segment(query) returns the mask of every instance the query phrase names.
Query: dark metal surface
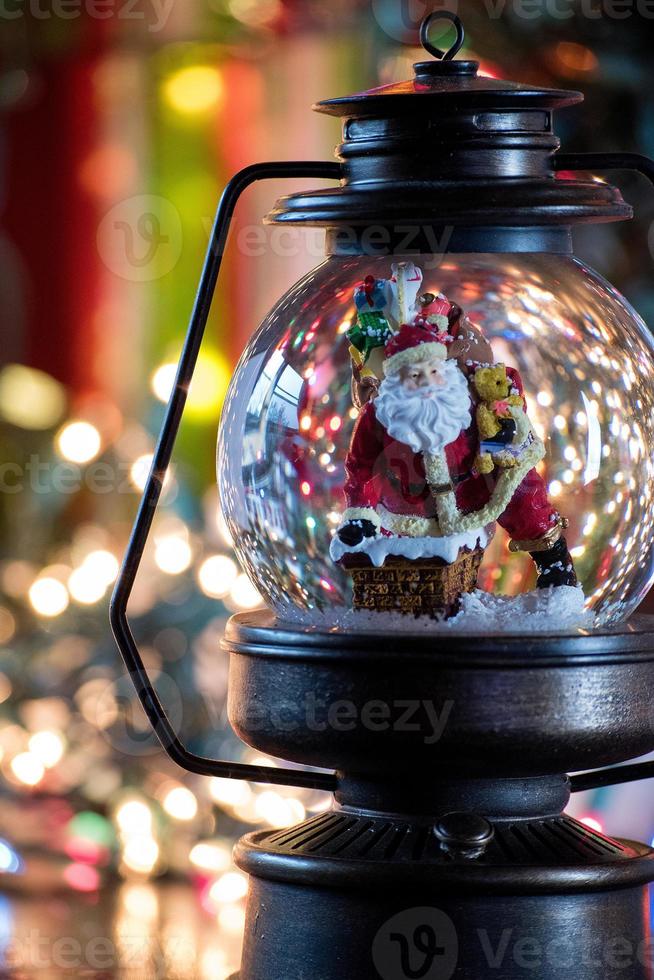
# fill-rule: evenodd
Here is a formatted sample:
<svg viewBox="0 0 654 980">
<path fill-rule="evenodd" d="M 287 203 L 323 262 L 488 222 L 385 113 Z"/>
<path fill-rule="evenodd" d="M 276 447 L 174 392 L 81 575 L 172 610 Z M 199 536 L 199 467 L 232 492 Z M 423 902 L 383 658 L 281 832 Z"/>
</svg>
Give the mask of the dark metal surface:
<svg viewBox="0 0 654 980">
<path fill-rule="evenodd" d="M 227 651 L 266 658 L 280 656 L 291 659 L 330 660 L 349 660 L 355 651 L 360 661 L 376 662 L 401 655 L 407 660 L 406 650 L 410 649 L 410 659 L 457 667 L 463 671 L 481 666 L 495 667 L 532 668 L 535 661 L 541 666 L 575 666 L 654 660 L 654 615 L 635 616 L 627 622 L 606 630 L 484 634 L 453 631 L 449 633 L 405 630 L 397 633 L 365 631 L 322 631 L 317 628 L 296 626 L 279 622 L 272 610 L 262 609 L 232 615 L 227 624 L 222 644 Z"/>
<path fill-rule="evenodd" d="M 332 634 L 275 627 L 265 611 L 232 617 L 223 644 L 230 653 L 229 715 L 237 734 L 258 750 L 302 764 L 336 768 L 342 780 L 365 775 L 371 790 L 394 780 L 407 789 L 412 783 L 429 789 L 445 780 L 493 780 L 558 774 L 622 762 L 654 750 L 654 728 L 651 706 L 654 700 L 654 632 L 649 617 L 614 631 L 574 635 L 482 636 L 455 634 Z M 384 724 L 368 723 L 368 705 L 382 705 Z"/>
<path fill-rule="evenodd" d="M 446 980 L 527 980 L 559 980 L 572 975 L 584 980 L 651 980 L 647 891 L 643 885 L 629 885 L 627 874 L 618 888 L 619 871 L 607 872 L 607 884 L 583 893 L 565 883 L 557 894 L 538 892 L 539 869 L 524 873 L 504 894 L 489 892 L 485 886 L 486 868 L 472 891 L 453 887 L 447 874 L 433 873 L 428 880 L 407 874 L 404 883 L 382 875 L 386 862 L 369 862 L 366 872 L 353 868 L 347 881 L 324 883 L 316 870 L 300 884 L 269 875 L 251 877 L 240 980 L 404 980 L 415 976 Z M 473 861 L 465 869 L 469 874 L 477 870 Z M 415 873 L 422 865 L 418 863 L 406 866 Z M 623 869 L 640 861 L 621 861 Z M 419 941 L 431 937 L 433 945 Z"/>
<path fill-rule="evenodd" d="M 256 831 L 239 840 L 235 852 L 236 864 L 250 875 L 299 884 L 318 882 L 324 887 L 372 888 L 430 884 L 468 894 L 482 888 L 488 894 L 556 894 L 603 888 L 617 888 L 646 884 L 654 879 L 654 851 L 644 845 L 615 840 L 595 832 L 565 814 L 552 819 L 496 823 L 489 829 L 487 846 L 474 859 L 443 850 L 431 820 L 343 810 L 322 814 L 284 831 Z"/>
<path fill-rule="evenodd" d="M 387 253 L 399 252 L 397 228 L 420 228 L 423 239 L 432 238 L 431 247 L 419 246 L 427 252 L 522 250 L 550 251 L 550 240 L 542 229 L 571 226 L 578 223 L 619 220 L 633 216 L 618 190 L 607 183 L 580 178 L 556 179 L 556 171 L 567 169 L 555 160 L 560 143 L 553 129 L 553 111 L 583 101 L 579 92 L 542 89 L 477 75 L 477 63 L 453 61 L 449 59 L 416 63 L 414 79 L 319 103 L 316 110 L 343 117 L 343 141 L 336 152 L 343 165 L 344 181 L 339 188 L 290 195 L 279 200 L 267 220 L 276 223 L 320 225 L 332 229 L 330 242 L 345 250 L 343 228 L 352 239 L 348 247 L 370 255 L 384 251 L 379 237 L 368 243 L 362 229 L 383 229 L 388 238 Z M 457 16 L 438 10 L 431 19 L 450 18 L 462 32 Z M 439 233 L 445 227 L 451 232 L 446 239 Z M 423 42 L 430 29 L 423 24 Z M 554 251 L 562 251 L 560 240 Z"/>
<path fill-rule="evenodd" d="M 441 253 L 483 253 L 504 252 L 508 253 L 537 252 L 566 255 L 572 254 L 573 248 L 571 227 L 565 225 L 521 227 L 504 227 L 488 226 L 466 227 L 428 225 L 408 228 L 392 227 L 385 228 L 383 249 L 385 254 L 395 255 Z M 326 229 L 325 251 L 327 255 L 345 256 L 377 253 L 376 239 L 366 227 L 351 227 L 344 229 L 336 227 Z"/>
<path fill-rule="evenodd" d="M 328 789 L 335 786 L 333 777 L 327 774 L 304 772 L 207 759 L 190 752 L 181 742 L 166 716 L 165 710 L 149 679 L 127 618 L 127 606 L 157 506 L 175 442 L 213 297 L 232 216 L 239 197 L 246 188 L 257 180 L 308 177 L 338 179 L 342 173 L 338 164 L 315 162 L 258 163 L 241 171 L 227 185 L 220 200 L 192 313 L 177 371 L 174 388 L 170 398 L 130 540 L 111 600 L 110 619 L 115 638 L 144 710 L 163 748 L 172 760 L 187 770 L 201 774 L 248 779 L 252 781 Z"/>
<path fill-rule="evenodd" d="M 445 814 L 438 819 L 433 828 L 434 835 L 439 842 L 441 851 L 455 858 L 477 859 L 485 853 L 493 839 L 495 831 L 491 823 L 485 818 L 476 813 L 467 811 L 456 811 Z"/>
</svg>

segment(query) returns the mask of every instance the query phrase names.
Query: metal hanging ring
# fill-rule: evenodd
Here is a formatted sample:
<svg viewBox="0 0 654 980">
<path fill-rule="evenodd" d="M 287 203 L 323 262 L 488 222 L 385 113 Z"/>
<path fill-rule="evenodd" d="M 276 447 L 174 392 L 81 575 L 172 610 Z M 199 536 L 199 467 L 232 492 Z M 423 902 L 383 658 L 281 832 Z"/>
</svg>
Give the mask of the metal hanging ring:
<svg viewBox="0 0 654 980">
<path fill-rule="evenodd" d="M 423 47 L 434 57 L 446 61 L 453 60 L 463 46 L 465 35 L 463 24 L 457 14 L 447 10 L 439 10 L 431 13 L 423 20 L 420 29 L 420 40 Z M 449 20 L 454 26 L 457 33 L 457 38 L 453 45 L 445 52 L 431 43 L 429 39 L 429 34 L 433 24 L 438 20 Z"/>
</svg>

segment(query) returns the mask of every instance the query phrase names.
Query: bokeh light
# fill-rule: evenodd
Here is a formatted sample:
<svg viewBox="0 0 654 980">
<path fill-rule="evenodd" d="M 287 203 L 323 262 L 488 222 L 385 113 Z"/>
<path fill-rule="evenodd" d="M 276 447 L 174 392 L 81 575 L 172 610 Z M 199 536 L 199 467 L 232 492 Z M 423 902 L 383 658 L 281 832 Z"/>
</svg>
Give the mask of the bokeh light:
<svg viewBox="0 0 654 980">
<path fill-rule="evenodd" d="M 63 738 L 59 732 L 43 730 L 32 735 L 29 740 L 29 749 L 31 754 L 47 769 L 54 767 L 62 759 L 65 749 L 65 743 Z"/>
<path fill-rule="evenodd" d="M 178 113 L 186 115 L 194 115 L 206 112 L 215 108 L 223 97 L 223 83 L 218 69 L 208 65 L 191 65 L 177 70 L 166 79 L 163 85 L 163 94 L 168 105 Z"/>
<path fill-rule="evenodd" d="M 181 821 L 190 821 L 197 815 L 198 809 L 197 797 L 186 787 L 182 786 L 178 786 L 170 789 L 163 799 L 163 806 L 167 813 L 176 820 Z"/>
<path fill-rule="evenodd" d="M 43 778 L 45 774 L 45 767 L 39 758 L 34 754 L 30 752 L 22 752 L 15 756 L 11 761 L 11 769 L 14 775 L 19 781 L 27 786 L 36 786 Z"/>
<path fill-rule="evenodd" d="M 210 597 L 222 598 L 228 594 L 234 585 L 239 573 L 236 563 L 226 555 L 217 554 L 208 557 L 203 561 L 198 570 L 198 582 L 203 592 Z"/>
<path fill-rule="evenodd" d="M 48 618 L 53 618 L 59 616 L 67 609 L 69 602 L 69 597 L 66 587 L 57 579 L 47 575 L 36 580 L 29 588 L 29 600 L 35 612 L 39 615 Z"/>
<path fill-rule="evenodd" d="M 41 371 L 20 364 L 8 364 L 0 372 L 0 414 L 4 420 L 11 424 L 25 429 L 44 430 L 52 427 L 58 423 L 64 413 L 66 405 L 66 395 L 64 387 L 53 378 Z"/>
<path fill-rule="evenodd" d="M 61 456 L 68 461 L 80 464 L 85 464 L 90 462 L 99 454 L 102 447 L 102 440 L 99 432 L 96 427 L 89 422 L 81 420 L 75 420 L 65 424 L 57 435 L 56 442 L 57 448 Z"/>
</svg>

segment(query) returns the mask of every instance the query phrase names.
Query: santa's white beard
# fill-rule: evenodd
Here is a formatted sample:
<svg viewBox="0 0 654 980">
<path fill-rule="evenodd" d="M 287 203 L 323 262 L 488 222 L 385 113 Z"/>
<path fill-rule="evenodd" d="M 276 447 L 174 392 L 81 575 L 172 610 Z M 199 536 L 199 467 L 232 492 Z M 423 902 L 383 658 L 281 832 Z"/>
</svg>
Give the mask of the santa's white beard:
<svg viewBox="0 0 654 980">
<path fill-rule="evenodd" d="M 374 405 L 376 417 L 392 438 L 409 446 L 415 452 L 439 453 L 465 429 L 471 425 L 470 398 L 467 380 L 453 359 L 443 364 L 444 384 L 425 387 L 412 391 L 406 389 L 397 374 L 382 380 Z"/>
</svg>

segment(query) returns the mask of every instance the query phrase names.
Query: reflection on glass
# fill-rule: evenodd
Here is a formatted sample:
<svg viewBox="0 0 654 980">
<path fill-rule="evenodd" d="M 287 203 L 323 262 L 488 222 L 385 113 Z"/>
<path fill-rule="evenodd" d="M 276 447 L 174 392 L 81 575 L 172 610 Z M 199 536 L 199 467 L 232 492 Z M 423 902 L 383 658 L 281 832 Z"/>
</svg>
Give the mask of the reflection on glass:
<svg viewBox="0 0 654 980">
<path fill-rule="evenodd" d="M 572 257 L 529 255 L 452 255 L 439 265 L 431 256 L 420 256 L 425 291 L 445 293 L 479 324 L 492 345 L 495 360 L 514 366 L 523 378 L 530 420 L 546 445 L 547 456 L 539 466 L 554 504 L 571 520 L 566 535 L 589 608 L 595 612 L 597 625 L 614 624 L 628 617 L 651 582 L 654 572 L 651 543 L 654 520 L 652 416 L 654 409 L 652 343 L 642 321 L 624 299 L 599 276 Z M 288 292 L 266 318 L 241 358 L 224 407 L 219 444 L 219 473 L 222 507 L 241 562 L 259 591 L 281 619 L 302 608 L 309 612 L 351 602 L 350 578 L 329 557 L 329 544 L 343 512 L 344 461 L 357 412 L 352 406 L 349 344 L 345 334 L 354 321 L 353 289 L 369 274 L 382 278 L 391 275 L 388 257 L 330 258 Z M 493 593 L 516 594 L 534 586 L 533 565 L 527 556 L 507 552 L 505 535 L 500 532 L 486 551 L 478 586 Z"/>
</svg>

